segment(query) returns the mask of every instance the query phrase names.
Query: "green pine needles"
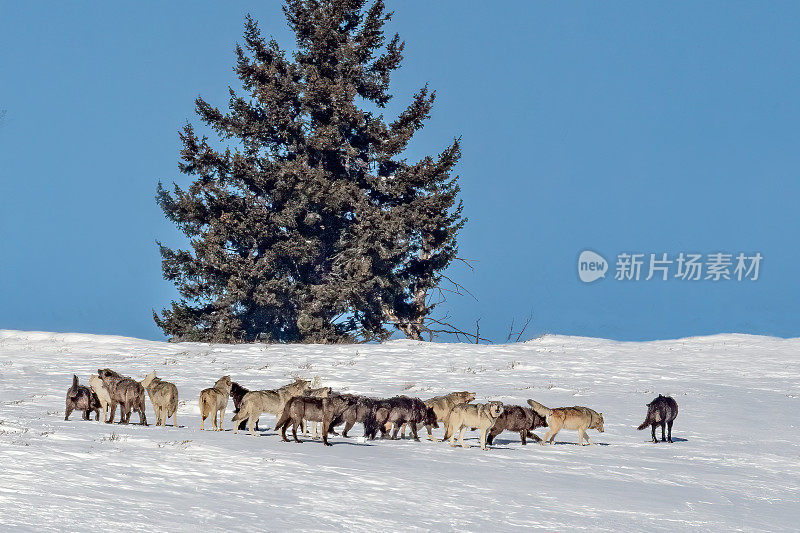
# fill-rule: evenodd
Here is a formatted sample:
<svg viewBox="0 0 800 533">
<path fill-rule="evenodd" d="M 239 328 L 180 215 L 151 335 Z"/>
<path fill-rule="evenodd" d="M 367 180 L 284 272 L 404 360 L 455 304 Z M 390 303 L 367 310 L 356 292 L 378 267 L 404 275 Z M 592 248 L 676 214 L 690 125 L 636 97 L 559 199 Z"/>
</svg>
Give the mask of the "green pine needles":
<svg viewBox="0 0 800 533">
<path fill-rule="evenodd" d="M 153 317 L 165 334 L 176 340 L 215 342 L 354 342 L 386 339 L 395 329 L 416 340 L 431 331 L 427 326 L 443 271 L 457 256 L 457 234 L 464 224 L 457 177 L 450 175 L 461 154 L 457 139 L 440 154 L 411 163 L 401 156 L 411 139 L 429 117 L 436 94 L 425 86 L 415 94 L 409 106 L 389 124 L 376 112 L 390 102 L 390 74 L 401 66 L 404 44 L 396 34 L 387 42 L 383 29 L 390 16 L 381 0 L 366 6 L 366 0 L 294 0 L 283 5 L 287 21 L 296 36 L 297 50 L 290 59 L 274 40 L 266 41 L 252 17 L 246 20 L 243 46 L 237 46 L 236 72 L 242 84 L 242 95 L 231 90 L 227 111 L 196 98 L 196 110 L 201 120 L 220 137 L 215 146 L 188 124 L 179 135 L 182 141 L 180 170 L 192 180 L 187 188 L 158 186 L 157 203 L 188 239 L 188 249 L 173 250 L 159 243 L 164 277 L 176 284 L 181 298 Z"/>
</svg>

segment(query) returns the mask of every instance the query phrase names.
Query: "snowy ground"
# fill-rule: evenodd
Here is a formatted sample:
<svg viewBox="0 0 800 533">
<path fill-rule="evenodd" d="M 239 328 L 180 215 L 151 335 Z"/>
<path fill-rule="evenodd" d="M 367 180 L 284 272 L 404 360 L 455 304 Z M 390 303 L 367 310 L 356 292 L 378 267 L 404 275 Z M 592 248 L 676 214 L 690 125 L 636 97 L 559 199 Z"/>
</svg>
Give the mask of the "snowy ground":
<svg viewBox="0 0 800 533">
<path fill-rule="evenodd" d="M 554 529 L 613 529 L 796 530 L 800 514 L 800 445 L 797 441 L 800 401 L 800 339 L 731 335 L 642 343 L 624 343 L 588 338 L 549 336 L 522 344 L 487 346 L 399 341 L 367 346 L 240 346 L 164 343 L 109 336 L 0 331 L 0 530 L 139 530 L 143 531 L 302 530 L 512 530 L 527 526 Z M 523 405 L 528 397 L 550 406 L 583 404 L 604 413 L 606 433 L 589 432 L 597 446 L 578 447 L 576 432 L 562 431 L 555 446 L 521 445 L 516 434 L 503 433 L 490 451 L 482 452 L 473 433 L 469 451 L 426 441 L 369 441 L 333 437 L 331 449 L 317 442 L 283 443 L 271 428 L 275 419 L 264 414 L 261 437 L 231 433 L 232 401 L 223 432 L 201 431 L 197 395 L 225 373 L 250 388 L 273 388 L 297 376 L 313 378 L 338 390 L 378 396 L 406 394 L 425 398 L 454 390 L 475 390 L 479 402 L 490 398 Z M 141 380 L 151 370 L 177 384 L 181 397 L 177 429 L 83 422 L 78 412 L 64 422 L 64 397 L 74 372 L 87 384 L 90 373 L 107 366 Z M 648 431 L 635 431 L 647 412 L 645 404 L 659 393 L 673 395 L 680 407 L 671 444 L 650 444 Z M 156 420 L 148 399 L 148 418 Z"/>
</svg>

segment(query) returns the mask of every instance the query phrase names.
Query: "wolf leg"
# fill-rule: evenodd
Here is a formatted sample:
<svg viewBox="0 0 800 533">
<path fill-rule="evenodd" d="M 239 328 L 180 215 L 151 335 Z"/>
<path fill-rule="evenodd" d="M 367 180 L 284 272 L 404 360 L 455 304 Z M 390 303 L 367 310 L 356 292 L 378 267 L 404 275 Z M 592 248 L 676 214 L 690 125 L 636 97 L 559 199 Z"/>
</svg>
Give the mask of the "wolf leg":
<svg viewBox="0 0 800 533">
<path fill-rule="evenodd" d="M 495 427 L 492 427 L 489 431 L 487 435 L 487 444 L 491 445 L 496 437 L 503 431 L 501 430 L 497 431 Z M 524 443 L 524 438 L 523 440 L 523 445 Z"/>
<path fill-rule="evenodd" d="M 673 442 L 671 438 L 671 431 L 672 429 L 673 421 L 669 421 L 668 423 L 667 421 L 668 433 L 668 442 L 671 443 Z"/>
<path fill-rule="evenodd" d="M 487 450 L 487 443 L 486 445 L 488 429 L 485 429 L 481 428 L 480 431 L 480 437 L 481 449 L 483 450 Z"/>
<path fill-rule="evenodd" d="M 450 432 L 449 433 L 449 443 L 451 447 L 455 447 L 455 429 L 449 426 L 446 429 L 446 433 Z"/>
<path fill-rule="evenodd" d="M 440 440 L 439 439 L 434 437 L 432 433 L 432 426 L 428 424 L 425 425 L 427 432 L 428 436 L 428 440 L 435 442 L 439 442 Z"/>
<path fill-rule="evenodd" d="M 292 424 L 292 432 L 294 441 L 298 443 L 300 443 L 303 441 L 300 441 L 297 435 L 297 431 L 298 423 L 293 421 Z"/>
<path fill-rule="evenodd" d="M 653 443 L 657 443 L 658 442 L 655 434 L 656 426 L 658 424 L 654 423 L 652 424 L 651 425 L 651 429 L 652 441 Z"/>
<path fill-rule="evenodd" d="M 218 429 L 220 431 L 224 431 L 223 426 L 223 422 L 226 410 L 226 406 L 225 406 L 221 409 L 220 414 Z"/>
<path fill-rule="evenodd" d="M 662 442 L 666 442 L 665 430 L 666 422 L 662 421 L 660 424 L 661 425 L 662 441 Z"/>
<path fill-rule="evenodd" d="M 521 431 L 520 432 L 521 442 L 523 446 L 526 445 L 527 431 L 528 430 L 523 430 Z"/>
<path fill-rule="evenodd" d="M 464 443 L 463 438 L 466 426 L 462 426 L 459 431 L 459 435 L 458 439 L 460 444 L 462 448 L 466 448 L 469 446 Z"/>
<path fill-rule="evenodd" d="M 416 442 L 420 441 L 418 434 L 417 426 L 416 422 L 410 422 L 411 434 L 413 438 Z"/>
<path fill-rule="evenodd" d="M 348 437 L 347 433 L 351 430 L 355 423 L 355 419 L 352 419 L 347 421 L 341 435 L 346 438 Z"/>
</svg>

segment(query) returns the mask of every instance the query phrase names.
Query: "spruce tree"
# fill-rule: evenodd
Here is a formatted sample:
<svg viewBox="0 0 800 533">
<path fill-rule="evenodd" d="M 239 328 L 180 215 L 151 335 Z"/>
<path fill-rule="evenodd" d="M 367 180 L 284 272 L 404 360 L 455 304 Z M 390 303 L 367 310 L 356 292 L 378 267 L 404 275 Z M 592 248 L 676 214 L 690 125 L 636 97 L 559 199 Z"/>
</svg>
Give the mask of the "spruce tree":
<svg viewBox="0 0 800 533">
<path fill-rule="evenodd" d="M 426 86 L 414 94 L 408 107 L 390 123 L 380 113 L 392 97 L 389 91 L 391 73 L 401 66 L 404 44 L 397 34 L 387 41 L 383 27 L 391 18 L 381 0 L 367 6 L 366 0 L 295 0 L 284 3 L 284 14 L 296 37 L 296 51 L 289 57 L 274 39 L 264 39 L 255 20 L 247 16 L 242 45 L 237 45 L 235 71 L 242 85 L 242 95 L 231 89 L 227 110 L 223 111 L 198 96 L 195 108 L 202 122 L 220 138 L 213 144 L 188 124 L 179 135 L 183 145 L 179 170 L 192 179 L 186 189 L 174 184 L 170 192 L 159 182 L 157 200 L 164 213 L 187 237 L 191 248 L 174 250 L 159 244 L 164 277 L 176 284 L 181 298 L 153 318 L 172 339 L 217 342 L 348 342 L 387 338 L 395 327 L 411 338 L 421 338 L 434 305 L 432 295 L 442 280 L 442 272 L 456 257 L 458 232 L 464 224 L 457 177 L 450 174 L 461 154 L 457 139 L 441 153 L 410 164 L 402 155 L 411 139 L 429 117 L 436 95 Z"/>
</svg>

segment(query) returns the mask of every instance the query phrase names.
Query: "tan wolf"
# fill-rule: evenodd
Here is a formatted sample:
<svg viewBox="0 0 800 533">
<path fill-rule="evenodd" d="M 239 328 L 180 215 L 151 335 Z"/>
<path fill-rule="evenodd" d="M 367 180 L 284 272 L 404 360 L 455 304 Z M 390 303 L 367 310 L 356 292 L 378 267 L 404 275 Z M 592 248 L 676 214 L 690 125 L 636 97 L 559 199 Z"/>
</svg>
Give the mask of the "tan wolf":
<svg viewBox="0 0 800 533">
<path fill-rule="evenodd" d="M 91 375 L 89 381 L 91 390 L 95 393 L 99 400 L 103 413 L 104 422 L 107 422 L 108 409 L 112 402 L 110 394 L 103 382 L 98 375 Z"/>
<path fill-rule="evenodd" d="M 156 415 L 156 426 L 160 425 L 165 426 L 166 418 L 173 417 L 173 427 L 177 427 L 178 388 L 172 383 L 164 381 L 157 377 L 154 370 L 141 381 L 142 385 L 148 393 Z"/>
<path fill-rule="evenodd" d="M 455 433 L 458 432 L 459 436 L 459 444 L 465 448 L 469 447 L 463 441 L 463 436 L 464 428 L 475 428 L 480 430 L 480 442 L 482 450 L 486 450 L 487 433 L 494 425 L 496 420 L 503 412 L 504 408 L 502 402 L 496 401 L 492 401 L 484 404 L 460 404 L 453 407 L 448 418 L 448 422 L 445 435 L 449 435 L 450 445 L 455 447 Z"/>
<path fill-rule="evenodd" d="M 251 435 L 255 436 L 254 425 L 262 413 L 268 412 L 279 418 L 283 413 L 286 402 L 292 398 L 303 394 L 309 387 L 311 381 L 299 379 L 294 382 L 278 389 L 270 390 L 252 391 L 245 394 L 240 404 L 239 412 L 233 417 L 232 421 L 237 422 L 244 419 L 248 419 L 248 429 Z M 238 422 L 235 426 L 234 433 L 238 433 Z"/>
<path fill-rule="evenodd" d="M 475 399 L 475 392 L 460 391 L 453 392 L 443 396 L 438 396 L 424 401 L 425 405 L 433 409 L 438 423 L 446 429 L 449 416 L 453 408 L 457 405 L 469 403 Z M 426 425 L 429 440 L 439 442 L 439 439 L 433 437 L 431 425 Z M 404 438 L 405 430 L 404 425 L 402 435 Z"/>
<path fill-rule="evenodd" d="M 204 430 L 204 420 L 213 412 L 214 417 L 212 421 L 212 426 L 214 430 L 222 431 L 223 420 L 229 397 L 232 383 L 230 376 L 224 376 L 215 382 L 214 387 L 205 389 L 201 392 L 199 402 L 202 420 L 201 421 L 201 430 Z M 219 422 L 217 422 L 217 417 L 219 413 Z"/>
<path fill-rule="evenodd" d="M 545 418 L 549 430 L 540 444 L 552 443 L 558 432 L 563 428 L 570 430 L 577 430 L 579 435 L 579 445 L 583 445 L 584 437 L 588 444 L 593 444 L 586 433 L 587 429 L 597 429 L 600 433 L 604 433 L 603 420 L 603 414 L 583 406 L 565 407 L 551 409 L 529 398 L 527 402 L 536 413 Z"/>
</svg>

